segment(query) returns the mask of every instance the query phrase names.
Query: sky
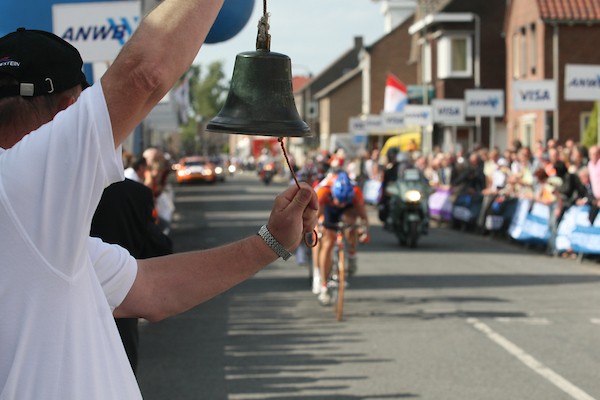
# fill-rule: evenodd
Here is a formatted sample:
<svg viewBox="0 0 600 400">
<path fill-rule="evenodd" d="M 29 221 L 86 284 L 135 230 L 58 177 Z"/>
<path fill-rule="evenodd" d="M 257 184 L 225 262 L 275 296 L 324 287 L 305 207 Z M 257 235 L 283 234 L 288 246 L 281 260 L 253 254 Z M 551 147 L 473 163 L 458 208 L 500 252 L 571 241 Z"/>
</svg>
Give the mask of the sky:
<svg viewBox="0 0 600 400">
<path fill-rule="evenodd" d="M 384 22 L 379 3 L 369 0 L 267 0 L 267 11 L 269 15 L 271 42 L 270 51 L 287 55 L 291 59 L 293 75 L 317 75 L 354 46 L 354 36 L 362 36 L 365 45 L 369 46 L 384 35 Z M 237 53 L 255 50 L 257 26 L 263 12 L 263 0 L 255 0 L 254 10 L 247 24 L 236 36 L 224 42 L 203 45 L 196 59 L 195 64 L 207 65 L 214 61 L 222 61 L 224 66 L 223 70 L 226 76 L 231 76 Z"/>
</svg>

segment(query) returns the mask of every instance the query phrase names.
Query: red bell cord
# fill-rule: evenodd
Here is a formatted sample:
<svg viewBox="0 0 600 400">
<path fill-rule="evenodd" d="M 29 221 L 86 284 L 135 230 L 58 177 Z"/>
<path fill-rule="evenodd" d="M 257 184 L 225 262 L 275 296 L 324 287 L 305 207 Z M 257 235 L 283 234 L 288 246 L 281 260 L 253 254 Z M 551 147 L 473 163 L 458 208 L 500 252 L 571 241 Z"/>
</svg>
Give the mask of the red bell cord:
<svg viewBox="0 0 600 400">
<path fill-rule="evenodd" d="M 280 142 L 283 153 L 285 159 L 292 176 L 298 188 L 299 189 L 300 189 L 300 185 L 291 165 L 284 145 L 283 138 L 279 136 L 278 141 Z M 318 235 L 316 229 L 313 229 L 312 235 L 314 239 L 312 244 L 308 244 L 307 237 L 308 236 L 304 235 L 304 243 L 305 243 L 307 247 L 311 248 L 316 246 L 318 242 Z"/>
</svg>

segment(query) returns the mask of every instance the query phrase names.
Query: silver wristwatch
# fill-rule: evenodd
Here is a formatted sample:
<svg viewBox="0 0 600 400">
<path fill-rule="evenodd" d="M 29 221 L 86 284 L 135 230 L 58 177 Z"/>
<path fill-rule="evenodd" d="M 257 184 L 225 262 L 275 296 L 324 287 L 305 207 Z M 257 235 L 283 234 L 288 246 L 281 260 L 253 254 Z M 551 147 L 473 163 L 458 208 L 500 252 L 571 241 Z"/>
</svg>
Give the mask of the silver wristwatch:
<svg viewBox="0 0 600 400">
<path fill-rule="evenodd" d="M 272 235 L 267 228 L 266 225 L 262 225 L 257 234 L 261 237 L 274 252 L 284 260 L 288 260 L 292 255 L 289 251 L 282 246 Z"/>
</svg>

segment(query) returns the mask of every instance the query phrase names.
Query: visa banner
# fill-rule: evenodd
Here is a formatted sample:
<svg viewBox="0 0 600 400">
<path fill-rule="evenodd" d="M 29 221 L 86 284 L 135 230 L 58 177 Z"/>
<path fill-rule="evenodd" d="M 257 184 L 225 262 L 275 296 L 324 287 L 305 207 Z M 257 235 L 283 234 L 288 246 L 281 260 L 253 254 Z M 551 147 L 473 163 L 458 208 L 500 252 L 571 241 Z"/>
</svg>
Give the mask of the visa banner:
<svg viewBox="0 0 600 400">
<path fill-rule="evenodd" d="M 465 104 L 464 100 L 440 99 L 432 99 L 433 121 L 449 125 L 463 124 L 465 121 Z"/>
<path fill-rule="evenodd" d="M 556 82 L 553 80 L 513 80 L 512 91 L 513 108 L 516 110 L 556 110 L 558 103 Z"/>
</svg>

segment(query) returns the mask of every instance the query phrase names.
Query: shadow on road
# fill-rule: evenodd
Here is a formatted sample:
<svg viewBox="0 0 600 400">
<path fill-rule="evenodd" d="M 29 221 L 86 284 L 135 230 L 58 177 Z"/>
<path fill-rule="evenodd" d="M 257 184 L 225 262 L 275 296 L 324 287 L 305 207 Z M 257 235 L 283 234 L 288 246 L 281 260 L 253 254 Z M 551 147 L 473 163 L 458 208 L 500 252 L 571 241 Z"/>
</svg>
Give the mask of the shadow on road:
<svg viewBox="0 0 600 400">
<path fill-rule="evenodd" d="M 139 380 L 145 400 L 172 398 L 180 400 L 190 399 L 254 399 L 258 398 L 283 399 L 394 399 L 421 397 L 412 393 L 352 395 L 351 384 L 368 380 L 368 376 L 359 374 L 331 374 L 330 370 L 350 365 L 378 365 L 396 362 L 392 359 L 373 358 L 368 352 L 346 352 L 347 344 L 364 342 L 364 338 L 352 329 L 334 321 L 333 315 L 315 322 L 314 304 L 300 312 L 295 311 L 302 303 L 296 290 L 305 287 L 298 282 L 285 281 L 285 294 L 272 289 L 279 284 L 269 279 L 258 278 L 244 283 L 233 290 L 207 303 L 179 316 L 155 324 L 144 324 L 141 331 L 142 343 Z"/>
<path fill-rule="evenodd" d="M 414 289 L 468 288 L 505 287 L 540 286 L 555 285 L 588 284 L 600 281 L 600 276 L 596 275 L 542 274 L 450 274 L 420 275 L 416 274 L 370 275 L 365 273 L 355 277 L 351 282 L 351 290 L 355 292 L 365 290 Z M 263 277 L 254 283 L 258 290 L 264 289 L 266 291 L 273 292 L 295 290 L 308 290 L 307 280 L 303 278 L 275 277 Z"/>
</svg>

